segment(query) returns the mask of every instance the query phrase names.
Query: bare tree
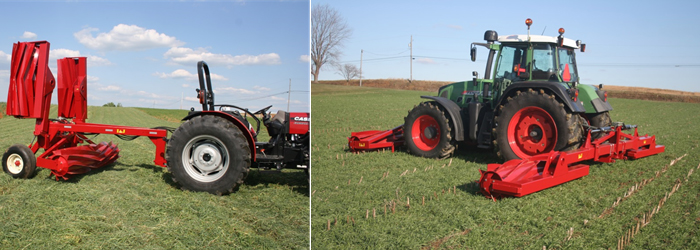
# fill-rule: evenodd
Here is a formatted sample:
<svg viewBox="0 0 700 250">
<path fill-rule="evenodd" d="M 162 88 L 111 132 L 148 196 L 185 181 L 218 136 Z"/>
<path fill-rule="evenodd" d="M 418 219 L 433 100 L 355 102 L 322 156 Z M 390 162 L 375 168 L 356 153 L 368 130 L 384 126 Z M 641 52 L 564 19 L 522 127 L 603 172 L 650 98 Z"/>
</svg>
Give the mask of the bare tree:
<svg viewBox="0 0 700 250">
<path fill-rule="evenodd" d="M 311 59 L 313 63 L 311 67 L 311 73 L 314 77 L 314 82 L 317 82 L 320 69 L 325 63 L 335 64 L 337 59 L 342 53 L 340 50 L 343 46 L 344 41 L 351 37 L 352 31 L 348 26 L 346 22 L 337 11 L 326 4 L 322 5 L 318 4 L 313 7 L 311 14 Z"/>
<path fill-rule="evenodd" d="M 341 75 L 346 81 L 347 83 L 350 80 L 358 77 L 360 72 L 356 65 L 350 64 L 343 64 L 345 65 L 340 65 L 336 68 L 338 68 L 338 72 L 337 73 Z"/>
</svg>

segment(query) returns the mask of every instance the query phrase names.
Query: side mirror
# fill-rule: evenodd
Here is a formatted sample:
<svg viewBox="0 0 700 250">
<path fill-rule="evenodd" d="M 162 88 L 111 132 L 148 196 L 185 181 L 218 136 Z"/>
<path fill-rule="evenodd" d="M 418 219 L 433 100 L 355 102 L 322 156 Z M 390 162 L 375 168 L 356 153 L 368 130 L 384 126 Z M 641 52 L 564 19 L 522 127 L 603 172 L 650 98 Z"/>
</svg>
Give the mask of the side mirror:
<svg viewBox="0 0 700 250">
<path fill-rule="evenodd" d="M 476 61 L 476 47 L 472 46 L 470 51 L 471 61 L 474 62 Z"/>
</svg>

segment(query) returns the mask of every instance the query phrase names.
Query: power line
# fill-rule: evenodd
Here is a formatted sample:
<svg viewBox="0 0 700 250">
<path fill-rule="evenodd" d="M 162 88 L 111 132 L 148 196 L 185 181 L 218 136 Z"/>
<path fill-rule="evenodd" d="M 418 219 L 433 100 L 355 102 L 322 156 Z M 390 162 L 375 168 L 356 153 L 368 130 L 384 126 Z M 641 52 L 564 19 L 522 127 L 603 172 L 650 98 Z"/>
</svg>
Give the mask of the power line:
<svg viewBox="0 0 700 250">
<path fill-rule="evenodd" d="M 683 67 L 700 67 L 700 64 L 675 64 L 671 63 L 665 64 L 637 64 L 615 63 L 592 63 L 590 64 L 585 63 L 581 64 L 577 64 L 580 66 L 601 67 L 677 67 L 675 68 Z"/>
<path fill-rule="evenodd" d="M 454 60 L 466 61 L 470 61 L 469 59 L 463 58 L 455 58 L 441 57 L 427 56 L 423 56 L 415 55 L 414 58 L 426 58 L 437 59 Z"/>
<path fill-rule="evenodd" d="M 400 58 L 404 58 L 407 56 L 396 56 L 392 57 L 377 58 L 369 59 L 365 59 L 362 61 L 373 61 L 384 60 Z M 359 60 L 350 60 L 348 61 L 343 61 L 339 63 L 359 62 L 361 61 Z"/>
<path fill-rule="evenodd" d="M 380 54 L 367 51 L 363 51 L 366 53 L 367 53 L 380 56 L 392 56 L 399 55 L 405 53 L 409 51 L 409 49 L 407 49 L 403 51 L 398 53 L 388 54 Z"/>
</svg>

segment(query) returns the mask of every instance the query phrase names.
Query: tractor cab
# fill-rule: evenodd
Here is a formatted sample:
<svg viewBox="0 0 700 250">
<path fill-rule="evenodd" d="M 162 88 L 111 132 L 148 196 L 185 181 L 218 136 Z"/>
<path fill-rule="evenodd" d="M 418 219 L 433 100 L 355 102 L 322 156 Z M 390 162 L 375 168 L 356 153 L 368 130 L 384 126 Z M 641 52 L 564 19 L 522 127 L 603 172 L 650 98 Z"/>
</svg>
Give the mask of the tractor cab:
<svg viewBox="0 0 700 250">
<path fill-rule="evenodd" d="M 585 45 L 579 40 L 574 40 L 564 37 L 564 27 L 558 30 L 559 36 L 555 37 L 539 35 L 530 35 L 529 30 L 532 20 L 527 18 L 528 35 L 511 35 L 499 37 L 496 31 L 490 30 L 486 31 L 484 35 L 485 43 L 471 43 L 471 60 L 476 61 L 476 46 L 486 47 L 489 51 L 486 70 L 484 79 L 477 79 L 478 73 L 474 72 L 474 86 L 478 81 L 494 86 L 486 90 L 494 93 L 483 93 L 485 97 L 500 97 L 500 93 L 513 83 L 531 81 L 560 82 L 566 89 L 578 86 L 579 78 L 575 57 L 575 50 L 585 51 Z M 492 66 L 496 69 L 491 73 Z"/>
<path fill-rule="evenodd" d="M 507 79 L 513 82 L 538 80 L 543 81 L 564 82 L 569 83 L 578 82 L 578 77 L 574 49 L 577 49 L 574 41 L 569 39 L 564 38 L 564 46 L 558 46 L 556 37 L 540 36 L 531 36 L 528 43 L 528 37 L 524 35 L 513 35 L 499 38 L 500 48 L 496 62 L 496 69 L 493 76 L 495 81 L 503 81 L 503 79 Z"/>
</svg>

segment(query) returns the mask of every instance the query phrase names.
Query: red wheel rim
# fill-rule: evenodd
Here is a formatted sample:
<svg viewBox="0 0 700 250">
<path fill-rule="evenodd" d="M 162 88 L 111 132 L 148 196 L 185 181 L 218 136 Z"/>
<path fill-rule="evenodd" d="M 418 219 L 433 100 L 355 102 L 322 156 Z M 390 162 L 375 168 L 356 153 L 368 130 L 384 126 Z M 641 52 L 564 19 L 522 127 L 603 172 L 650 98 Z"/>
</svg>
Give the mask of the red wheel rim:
<svg viewBox="0 0 700 250">
<path fill-rule="evenodd" d="M 512 118 L 508 126 L 508 130 L 507 135 L 508 143 L 513 151 L 519 158 L 524 159 L 536 155 L 552 151 L 556 145 L 557 139 L 557 130 L 553 118 L 544 110 L 538 107 L 531 106 L 519 110 Z"/>
<path fill-rule="evenodd" d="M 429 151 L 435 148 L 438 144 L 440 140 L 441 131 L 439 126 L 436 120 L 432 116 L 426 115 L 422 115 L 415 120 L 412 125 L 411 134 L 412 140 L 416 146 L 420 149 L 424 151 Z"/>
</svg>

